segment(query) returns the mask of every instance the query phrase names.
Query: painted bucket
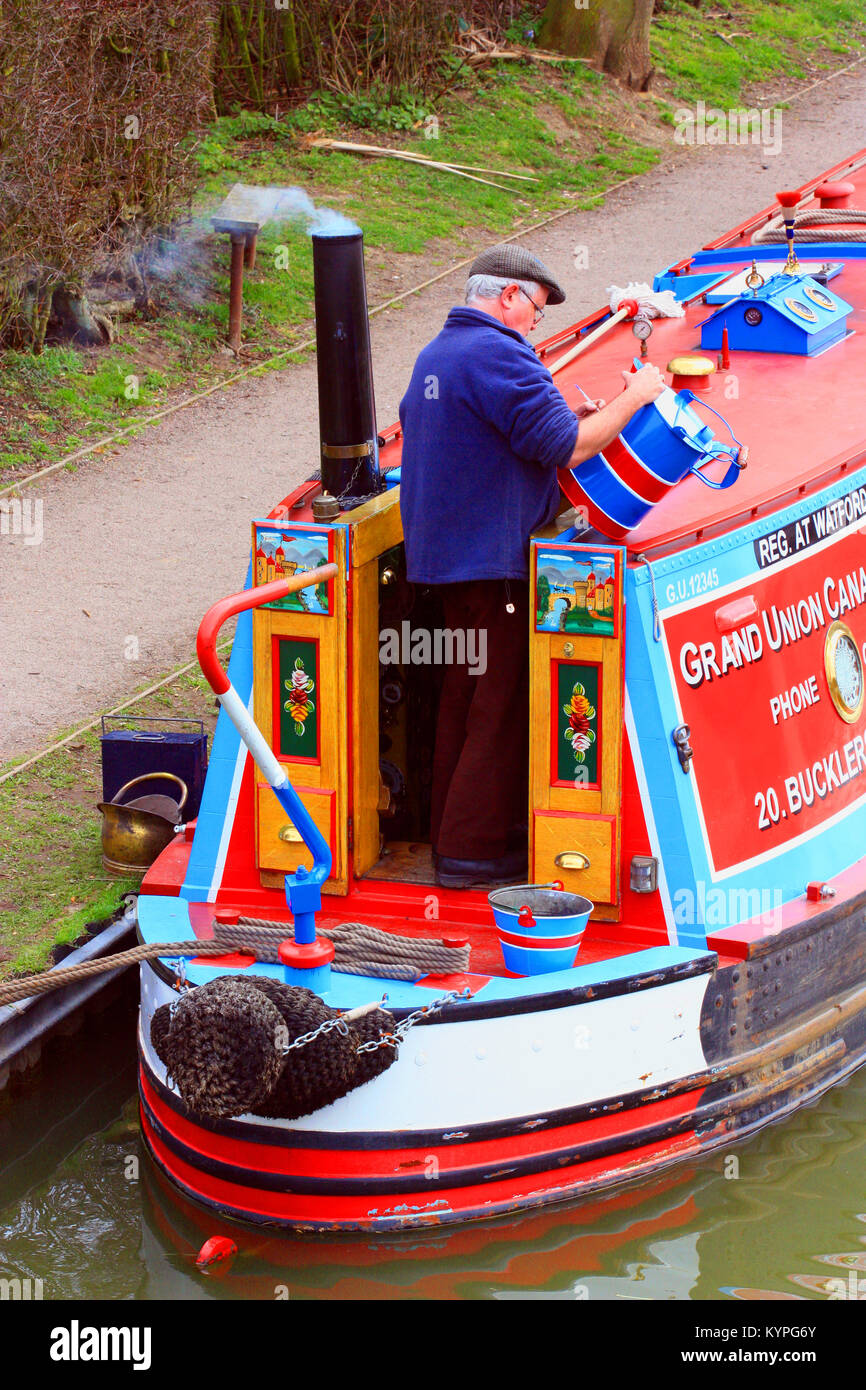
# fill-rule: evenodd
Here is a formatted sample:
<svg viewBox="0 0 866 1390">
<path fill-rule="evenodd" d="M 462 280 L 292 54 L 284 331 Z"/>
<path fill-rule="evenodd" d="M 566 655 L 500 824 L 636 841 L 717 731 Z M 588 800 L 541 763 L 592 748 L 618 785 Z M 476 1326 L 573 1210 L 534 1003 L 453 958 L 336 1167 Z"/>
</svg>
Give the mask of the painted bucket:
<svg viewBox="0 0 866 1390">
<path fill-rule="evenodd" d="M 495 920 L 506 969 L 516 975 L 527 976 L 571 968 L 574 964 L 593 904 L 590 900 L 552 885 L 526 884 L 495 890 L 487 895 Z"/>
<path fill-rule="evenodd" d="M 745 453 L 723 416 L 686 389 L 676 393 L 668 386 L 657 400 L 639 409 L 618 436 L 604 450 L 570 470 L 561 470 L 559 477 L 562 490 L 574 506 L 585 511 L 591 526 L 612 540 L 622 541 L 669 491 L 691 473 L 709 487 L 718 490 L 731 486 L 745 465 L 740 459 Z M 692 408 L 695 401 L 718 417 L 731 435 L 732 444 L 722 444 Z M 717 459 L 728 459 L 728 467 L 721 481 L 711 480 L 700 470 Z"/>
</svg>

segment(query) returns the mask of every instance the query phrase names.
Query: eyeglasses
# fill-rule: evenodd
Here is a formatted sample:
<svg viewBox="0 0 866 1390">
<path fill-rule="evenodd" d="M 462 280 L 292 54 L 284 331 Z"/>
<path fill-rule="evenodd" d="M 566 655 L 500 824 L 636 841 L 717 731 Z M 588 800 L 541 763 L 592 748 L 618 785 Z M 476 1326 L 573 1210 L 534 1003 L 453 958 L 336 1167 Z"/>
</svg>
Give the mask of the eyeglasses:
<svg viewBox="0 0 866 1390">
<path fill-rule="evenodd" d="M 544 309 L 537 305 L 533 299 L 519 286 L 520 291 L 529 301 L 534 309 L 533 328 L 544 316 Z"/>
</svg>

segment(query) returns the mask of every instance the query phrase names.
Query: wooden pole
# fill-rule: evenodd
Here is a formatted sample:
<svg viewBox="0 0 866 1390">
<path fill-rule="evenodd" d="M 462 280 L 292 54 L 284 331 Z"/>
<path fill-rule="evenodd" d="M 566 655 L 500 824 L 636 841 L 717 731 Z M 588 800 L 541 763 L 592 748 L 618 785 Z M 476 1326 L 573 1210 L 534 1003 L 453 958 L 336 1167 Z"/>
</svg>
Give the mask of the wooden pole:
<svg viewBox="0 0 866 1390">
<path fill-rule="evenodd" d="M 240 349 L 242 313 L 243 277 L 244 262 L 246 251 L 246 239 L 244 234 L 231 234 L 231 256 L 229 322 L 228 342 L 234 352 L 238 353 Z"/>
</svg>

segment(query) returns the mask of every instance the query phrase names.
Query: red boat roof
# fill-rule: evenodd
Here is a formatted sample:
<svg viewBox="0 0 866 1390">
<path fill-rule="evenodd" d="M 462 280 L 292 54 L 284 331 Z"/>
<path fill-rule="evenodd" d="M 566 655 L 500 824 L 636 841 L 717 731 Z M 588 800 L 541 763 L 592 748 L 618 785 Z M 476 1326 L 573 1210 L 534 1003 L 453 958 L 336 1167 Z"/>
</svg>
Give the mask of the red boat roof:
<svg viewBox="0 0 866 1390">
<path fill-rule="evenodd" d="M 866 458 L 866 259 L 847 259 L 835 252 L 828 259 L 844 262 L 842 272 L 831 282 L 832 290 L 854 307 L 848 318 L 849 337 L 815 357 L 765 352 L 730 351 L 730 369 L 717 371 L 694 407 L 699 415 L 701 399 L 725 416 L 737 438 L 750 447 L 749 465 L 729 490 L 714 492 L 691 476 L 675 487 L 627 538 L 630 553 L 671 550 L 719 534 L 833 480 Z M 622 369 L 630 366 L 639 346 L 626 320 L 555 377 L 570 406 L 582 399 L 577 382 L 591 398 L 609 397 L 620 389 Z M 647 358 L 664 370 L 675 356 L 700 352 L 700 324 L 716 310 L 698 300 L 686 305 L 685 318 L 654 319 Z M 755 254 L 759 259 L 768 248 L 751 246 L 751 232 L 780 211 L 776 203 L 704 249 L 732 252 L 709 267 L 697 264 L 693 270 L 737 271 Z M 855 185 L 850 207 L 866 210 L 866 154 L 865 150 L 804 187 L 808 191 L 835 175 Z M 576 341 L 573 331 L 557 336 L 556 353 L 539 349 L 549 366 Z M 710 413 L 702 415 L 721 442 L 730 442 L 722 426 Z M 704 470 L 716 481 L 724 474 L 724 462 Z M 686 258 L 677 268 L 687 272 L 690 262 Z M 798 239 L 800 246 L 809 232 L 803 231 Z M 817 258 L 802 251 L 804 261 Z"/>
</svg>

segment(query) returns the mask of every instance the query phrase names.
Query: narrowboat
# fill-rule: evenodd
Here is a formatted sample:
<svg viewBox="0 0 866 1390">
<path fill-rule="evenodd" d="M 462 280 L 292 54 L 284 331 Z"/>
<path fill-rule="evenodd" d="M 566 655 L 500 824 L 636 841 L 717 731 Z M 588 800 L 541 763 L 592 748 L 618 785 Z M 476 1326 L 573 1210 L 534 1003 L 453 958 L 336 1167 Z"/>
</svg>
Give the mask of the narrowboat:
<svg viewBox="0 0 866 1390">
<path fill-rule="evenodd" d="M 652 318 L 641 304 L 605 306 L 537 347 L 567 401 L 611 396 L 629 366 L 644 359 L 669 372 L 670 388 L 602 453 L 559 476 L 567 509 L 530 542 L 528 883 L 493 889 L 440 887 L 429 840 L 430 790 L 438 685 L 447 655 L 435 590 L 407 583 L 399 500 L 400 428 L 376 429 L 360 231 L 313 235 L 322 469 L 250 525 L 250 567 L 242 591 L 213 605 L 199 629 L 199 658 L 221 706 L 201 808 L 147 872 L 138 906 L 143 943 L 201 942 L 201 954 L 158 956 L 141 964 L 140 1081 L 142 1134 L 157 1170 L 173 1189 L 219 1218 L 302 1232 L 385 1232 L 497 1217 L 583 1197 L 731 1146 L 845 1080 L 866 1058 L 866 760 L 863 669 L 866 643 L 866 149 L 659 273 L 652 287 L 668 310 Z M 220 663 L 219 630 L 238 616 L 227 672 Z"/>
</svg>

